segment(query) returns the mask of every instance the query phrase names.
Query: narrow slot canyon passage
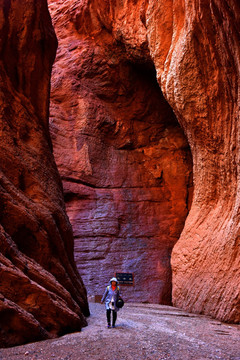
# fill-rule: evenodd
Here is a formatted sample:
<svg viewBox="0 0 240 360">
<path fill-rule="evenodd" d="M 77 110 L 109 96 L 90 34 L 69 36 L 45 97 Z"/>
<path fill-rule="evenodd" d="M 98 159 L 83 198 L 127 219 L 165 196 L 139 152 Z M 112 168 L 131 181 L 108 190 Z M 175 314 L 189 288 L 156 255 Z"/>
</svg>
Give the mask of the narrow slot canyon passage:
<svg viewBox="0 0 240 360">
<path fill-rule="evenodd" d="M 110 47 L 98 44 L 92 39 L 76 39 L 68 29 L 68 33 L 64 35 L 55 23 L 59 44 L 57 55 L 52 75 L 52 88 L 50 114 L 50 127 L 54 150 L 54 154 L 63 183 L 67 213 L 73 228 L 75 243 L 75 258 L 78 269 L 89 295 L 99 295 L 103 293 L 106 282 L 117 272 L 134 273 L 134 286 L 123 287 L 124 298 L 129 301 L 171 304 L 171 270 L 170 261 L 172 249 L 179 237 L 191 204 L 192 192 L 192 160 L 190 148 L 171 108 L 165 100 L 157 82 L 154 66 L 147 54 L 137 60 L 128 56 L 120 43 Z"/>
<path fill-rule="evenodd" d="M 44 359 L 49 357 L 79 358 L 79 345 L 83 353 L 103 359 L 110 342 L 125 358 L 160 359 L 195 359 L 204 357 L 210 359 L 239 360 L 240 286 L 240 268 L 239 103 L 239 51 L 240 45 L 239 18 L 240 10 L 237 0 L 226 1 L 210 0 L 208 7 L 204 1 L 173 2 L 141 0 L 104 1 L 100 0 L 71 0 L 13 1 L 3 0 L 1 9 L 0 80 L 1 109 L 0 114 L 0 271 L 0 347 L 11 347 L 3 356 L 21 359 L 25 356 Z M 123 287 L 123 296 L 126 303 L 120 314 L 116 331 L 109 337 L 104 306 L 92 301 L 94 296 L 102 294 L 109 279 L 117 272 L 134 273 L 134 286 Z M 55 347 L 44 354 L 41 339 Z M 132 352 L 129 356 L 126 352 L 126 342 Z M 72 356 L 74 342 L 76 353 Z"/>
</svg>

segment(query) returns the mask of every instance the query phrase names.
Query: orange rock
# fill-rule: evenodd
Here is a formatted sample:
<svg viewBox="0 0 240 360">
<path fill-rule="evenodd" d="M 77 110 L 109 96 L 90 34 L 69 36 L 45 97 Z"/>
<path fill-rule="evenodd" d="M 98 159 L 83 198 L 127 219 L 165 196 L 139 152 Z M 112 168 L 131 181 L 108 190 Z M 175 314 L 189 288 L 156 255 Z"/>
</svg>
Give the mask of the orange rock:
<svg viewBox="0 0 240 360">
<path fill-rule="evenodd" d="M 239 162 L 238 164 L 239 141 L 237 137 L 239 117 L 238 110 L 239 96 L 237 92 L 239 67 L 239 6 L 235 0 L 227 4 L 220 1 L 210 2 L 210 6 L 206 6 L 204 1 L 200 1 L 197 8 L 189 1 L 183 13 L 182 26 L 173 24 L 173 36 L 175 40 L 163 71 L 159 74 L 164 94 L 174 110 L 188 137 L 193 156 L 194 170 L 194 195 L 193 204 L 182 234 L 172 252 L 173 284 L 173 301 L 175 305 L 196 312 L 210 315 L 224 321 L 240 322 L 240 285 L 238 279 L 240 275 L 239 220 L 238 182 Z M 172 12 L 176 14 L 177 10 L 173 8 Z M 169 13 L 169 8 L 164 11 Z"/>
<path fill-rule="evenodd" d="M 61 0 L 49 1 L 60 43 L 52 84 L 51 127 L 57 163 L 63 180 L 68 213 L 73 225 L 76 242 L 76 258 L 89 290 L 101 293 L 106 282 L 115 270 L 131 271 L 135 273 L 136 296 L 132 297 L 131 288 L 125 290 L 126 298 L 147 301 L 170 303 L 171 281 L 170 257 L 172 248 L 181 233 L 181 237 L 173 249 L 171 262 L 173 273 L 173 304 L 191 311 L 211 315 L 223 321 L 240 322 L 239 245 L 239 140 L 238 136 L 239 110 L 239 6 L 236 0 L 226 2 L 218 0 L 174 2 L 165 0 L 153 1 Z M 0 179 L 0 285 L 0 346 L 8 346 L 50 337 L 77 330 L 87 324 L 84 316 L 89 314 L 85 289 L 74 262 L 72 230 L 65 212 L 61 181 L 53 158 L 48 127 L 49 86 L 51 70 L 56 48 L 56 40 L 45 1 L 0 0 L 0 55 L 0 132 L 1 136 L 0 151 L 1 164 Z M 193 156 L 194 200 L 183 230 L 184 222 L 190 208 L 189 201 L 192 189 L 191 178 L 191 156 L 188 143 Z M 181 124 L 187 139 L 183 133 L 176 120 Z"/>
<path fill-rule="evenodd" d="M 48 126 L 49 88 L 51 69 L 56 49 L 56 39 L 45 0 L 36 2 L 32 0 L 11 2 L 5 0 L 0 2 L 1 27 L 0 32 L 0 93 L 1 97 L 0 128 L 1 137 L 0 150 L 1 165 L 0 176 L 0 287 L 0 346 L 10 346 L 54 336 L 81 329 L 86 323 L 84 316 L 89 314 L 86 296 L 86 292 L 75 266 L 73 258 L 73 239 L 71 227 L 66 214 L 60 178 L 53 158 Z"/>
<path fill-rule="evenodd" d="M 172 110 L 164 98 L 157 82 L 155 71 L 146 43 L 146 30 L 142 23 L 141 38 L 137 40 L 139 23 L 134 25 L 135 31 L 130 27 L 125 29 L 135 49 L 130 50 L 125 48 L 125 41 L 117 38 L 118 30 L 110 32 L 110 18 L 106 17 L 99 22 L 96 12 L 104 17 L 109 7 L 104 3 L 95 2 L 85 8 L 73 1 L 53 2 L 49 4 L 59 43 L 57 58 L 53 69 L 50 117 L 51 130 L 55 158 L 63 181 L 67 211 L 73 228 L 75 240 L 75 257 L 77 266 L 90 295 L 103 293 L 105 285 L 115 272 L 133 272 L 135 277 L 134 290 L 130 287 L 123 289 L 125 300 L 166 303 L 171 304 L 171 276 L 170 259 L 172 248 L 179 237 L 190 207 L 192 183 L 192 160 L 189 146 Z M 126 13 L 133 21 L 136 14 Z"/>
<path fill-rule="evenodd" d="M 127 200 L 120 201 L 124 184 L 132 184 L 138 188 L 140 183 L 146 188 L 156 185 L 156 174 L 165 180 L 166 171 L 159 159 L 166 159 L 165 164 L 169 165 L 169 150 L 165 136 L 161 137 L 167 130 L 173 135 L 165 122 L 161 136 L 156 122 L 152 122 L 148 131 L 145 127 L 149 113 L 144 111 L 149 103 L 154 119 L 156 113 L 146 92 L 146 82 L 143 77 L 154 64 L 158 81 L 165 98 L 173 110 L 187 137 L 193 157 L 194 183 L 194 200 L 183 231 L 172 252 L 173 286 L 173 304 L 188 310 L 211 315 L 225 321 L 240 322 L 239 247 L 239 196 L 238 192 L 239 152 L 238 126 L 239 114 L 239 97 L 238 92 L 239 70 L 239 6 L 236 0 L 227 3 L 219 0 L 207 2 L 202 0 L 198 2 L 188 1 L 182 2 L 143 0 L 117 2 L 97 0 L 86 0 L 78 4 L 75 0 L 50 3 L 60 44 L 54 75 L 52 101 L 52 131 L 54 139 L 56 157 L 61 174 L 69 182 L 64 185 L 68 192 L 68 211 L 73 225 L 76 238 L 86 239 L 82 246 L 86 254 L 78 262 L 78 267 L 83 268 L 86 261 L 101 274 L 106 267 L 106 257 L 119 268 L 127 262 L 127 269 L 131 268 L 128 262 L 130 256 L 137 269 L 144 263 L 142 258 L 129 253 L 132 243 L 125 241 L 139 234 L 141 241 L 151 228 L 151 240 L 156 236 L 156 227 L 173 244 L 180 233 L 187 211 L 186 207 L 179 207 L 177 199 L 172 197 L 171 207 L 164 185 L 163 197 L 167 199 L 165 206 L 156 211 L 151 194 L 151 210 L 145 211 L 153 214 L 148 222 L 139 202 L 132 202 L 140 196 L 135 192 L 129 197 L 132 208 L 126 212 Z M 173 180 L 167 189 L 171 195 L 184 193 L 183 182 L 170 174 L 168 178 Z M 145 268 L 152 265 L 150 254 L 160 254 L 160 250 L 150 251 L 149 237 L 145 241 Z M 124 242 L 119 233 L 133 222 L 138 230 L 143 226 L 145 231 L 125 230 Z M 167 217 L 167 229 L 173 229 L 174 241 L 161 226 L 164 222 L 162 216 Z M 87 240 L 91 233 L 91 249 L 98 249 L 99 259 L 95 259 L 88 247 Z M 179 224 L 177 233 L 169 208 L 174 212 L 185 216 L 174 217 Z M 160 142 L 164 143 L 165 153 L 160 155 L 155 145 Z M 74 156 L 66 157 L 60 147 L 63 141 L 68 154 L 73 150 Z M 118 247 L 113 247 L 116 256 L 109 255 L 113 240 L 118 239 Z M 64 4 L 68 11 L 57 14 L 55 10 Z M 145 76 L 153 86 L 153 70 Z M 94 281 L 90 275 L 84 274 L 87 285 Z M 109 238 L 109 249 L 103 246 L 103 237 Z M 82 184 L 80 192 L 73 183 L 77 180 Z M 182 177 L 191 170 L 182 167 Z M 117 203 L 111 189 L 117 189 Z M 150 281 L 144 273 L 142 284 Z M 151 93 L 150 98 L 155 104 L 157 99 Z M 177 125 L 174 119 L 174 130 L 179 133 Z M 84 185 L 91 185 L 92 189 L 86 190 Z M 106 276 L 113 268 L 109 264 Z M 174 171 L 173 161 L 168 168 Z M 140 158 L 139 149 L 145 154 Z M 66 100 L 65 93 L 72 94 Z M 186 204 L 186 185 L 185 181 L 185 200 Z M 136 63 L 139 70 L 136 75 Z M 63 91 L 58 91 L 61 84 Z M 65 125 L 60 124 L 60 117 Z M 106 227 L 109 231 L 101 232 Z M 121 205 L 124 212 L 119 211 Z"/>
</svg>

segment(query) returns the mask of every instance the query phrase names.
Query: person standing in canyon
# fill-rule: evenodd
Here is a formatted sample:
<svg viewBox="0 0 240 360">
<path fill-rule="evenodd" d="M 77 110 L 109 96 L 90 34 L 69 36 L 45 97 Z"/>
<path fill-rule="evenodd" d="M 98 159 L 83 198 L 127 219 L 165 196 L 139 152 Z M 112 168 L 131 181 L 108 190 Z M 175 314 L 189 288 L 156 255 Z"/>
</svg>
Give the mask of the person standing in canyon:
<svg viewBox="0 0 240 360">
<path fill-rule="evenodd" d="M 112 312 L 112 328 L 115 328 L 115 324 L 117 319 L 117 311 L 120 309 L 117 307 L 117 303 L 120 298 L 120 289 L 118 285 L 118 281 L 114 276 L 112 279 L 111 277 L 109 284 L 106 288 L 101 300 L 101 303 L 105 302 L 107 320 L 108 328 L 110 328 L 111 326 L 111 314 Z"/>
</svg>

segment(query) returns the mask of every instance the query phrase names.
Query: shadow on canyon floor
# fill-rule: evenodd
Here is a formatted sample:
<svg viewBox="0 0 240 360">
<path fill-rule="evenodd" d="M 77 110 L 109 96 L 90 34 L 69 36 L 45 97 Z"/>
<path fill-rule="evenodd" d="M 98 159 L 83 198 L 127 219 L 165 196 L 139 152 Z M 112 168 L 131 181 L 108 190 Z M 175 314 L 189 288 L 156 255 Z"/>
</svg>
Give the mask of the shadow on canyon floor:
<svg viewBox="0 0 240 360">
<path fill-rule="evenodd" d="M 240 325 L 225 324 L 205 316 L 190 314 L 179 309 L 167 306 L 152 304 L 126 304 L 119 314 L 116 329 L 107 329 L 105 316 L 104 305 L 90 303 L 91 315 L 88 326 L 78 333 L 69 334 L 57 339 L 44 341 L 6 349 L 0 349 L 0 360 L 14 359 L 49 360 L 57 359 L 62 360 L 73 360 L 86 359 L 103 360 L 107 359 L 116 360 L 187 360 L 206 360 L 210 359 L 231 360 L 240 360 L 240 349 L 239 345 L 240 335 Z"/>
</svg>

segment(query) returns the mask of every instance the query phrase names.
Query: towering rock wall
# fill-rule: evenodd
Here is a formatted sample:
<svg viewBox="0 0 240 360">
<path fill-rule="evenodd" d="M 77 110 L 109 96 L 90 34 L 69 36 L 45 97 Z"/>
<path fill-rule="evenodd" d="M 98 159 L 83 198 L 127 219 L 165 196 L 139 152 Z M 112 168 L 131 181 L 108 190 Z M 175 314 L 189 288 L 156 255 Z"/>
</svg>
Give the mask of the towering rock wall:
<svg viewBox="0 0 240 360">
<path fill-rule="evenodd" d="M 116 272 L 130 272 L 134 274 L 134 288 L 129 286 L 123 289 L 125 300 L 144 301 L 171 304 L 171 275 L 170 258 L 172 249 L 180 235 L 189 209 L 192 187 L 192 160 L 189 146 L 172 110 L 164 98 L 156 80 L 155 69 L 146 45 L 141 45 L 131 52 L 126 49 L 124 42 L 105 29 L 98 33 L 89 17 L 96 17 L 97 3 L 91 13 L 76 1 L 53 2 L 49 5 L 59 42 L 57 57 L 53 69 L 50 119 L 55 158 L 63 181 L 67 211 L 73 228 L 75 239 L 75 255 L 77 266 L 90 295 L 103 293 L 106 283 Z M 99 6 L 100 13 L 105 12 L 102 2 Z"/>
<path fill-rule="evenodd" d="M 70 331 L 79 330 L 87 323 L 84 316 L 89 314 L 84 286 L 75 266 L 73 256 L 73 239 L 71 227 L 66 215 L 60 178 L 53 158 L 48 127 L 48 111 L 51 67 L 54 60 L 57 42 L 48 11 L 46 1 L 20 0 L 12 2 L 0 0 L 0 116 L 0 253 L 0 346 L 9 346 L 56 336 Z"/>
<path fill-rule="evenodd" d="M 239 212 L 239 83 L 240 8 L 237 1 L 210 1 L 208 5 L 205 1 L 190 2 L 180 9 L 173 7 L 173 14 L 184 13 L 183 19 L 173 18 L 173 42 L 169 50 L 163 69 L 159 71 L 159 80 L 167 99 L 173 108 L 188 137 L 193 156 L 195 189 L 193 205 L 180 239 L 174 248 L 172 256 L 173 278 L 173 304 L 195 312 L 205 313 L 226 321 L 240 322 L 240 284 L 238 280 L 240 275 Z M 156 52 L 153 56 L 161 69 L 161 61 Z M 150 45 L 155 48 L 154 41 Z M 169 9 L 163 8 L 168 13 Z"/>
<path fill-rule="evenodd" d="M 131 168 L 125 160 L 127 187 L 138 187 L 140 183 L 132 180 L 138 172 L 133 165 L 141 147 L 145 155 L 139 161 L 140 166 L 151 168 L 154 163 L 156 172 L 150 171 L 150 178 L 141 175 L 140 182 L 150 184 L 157 190 L 149 198 L 161 193 L 160 185 L 156 186 L 156 178 L 166 181 L 164 168 L 163 173 L 157 153 L 156 143 L 163 143 L 166 138 L 159 136 L 158 122 L 149 122 L 149 141 L 145 142 L 146 121 L 136 121 L 143 116 L 134 107 L 140 100 L 134 101 L 126 89 L 125 83 L 130 64 L 141 64 L 141 75 L 154 63 L 158 84 L 185 132 L 193 157 L 194 183 L 194 197 L 192 207 L 181 236 L 172 252 L 173 286 L 173 303 L 188 310 L 211 315 L 222 320 L 236 322 L 240 321 L 239 246 L 239 67 L 239 6 L 236 0 L 227 1 L 213 0 L 177 1 L 155 0 L 115 0 L 109 1 L 95 0 L 69 1 L 50 2 L 61 44 L 53 87 L 53 133 L 55 144 L 66 143 L 61 127 L 56 119 L 62 119 L 66 131 L 74 148 L 74 156 L 67 156 L 68 166 L 59 153 L 57 144 L 56 155 L 60 170 L 66 181 L 65 185 L 69 212 L 75 231 L 75 237 L 93 241 L 93 248 L 99 255 L 99 259 L 87 257 L 88 261 L 94 261 L 99 272 L 102 268 L 101 262 L 107 251 L 100 240 L 94 242 L 98 238 L 116 238 L 127 225 L 140 209 L 134 204 L 134 211 L 125 211 L 125 204 L 129 204 L 123 196 L 121 173 L 122 169 L 115 154 L 126 152 Z M 123 70 L 125 81 L 120 80 L 120 68 L 128 59 L 128 68 Z M 103 214 L 109 220 L 106 231 L 101 233 L 103 227 Z M 118 185 L 121 189 L 112 191 L 103 189 L 117 187 L 114 181 L 120 176 Z M 139 232 L 139 224 L 146 224 L 146 215 L 137 224 L 137 234 L 145 235 Z M 93 133 L 99 134 L 97 146 L 93 146 Z M 71 92 L 73 99 L 65 101 L 66 90 Z M 175 152 L 182 152 L 183 136 Z M 127 110 L 126 101 L 132 102 L 132 113 Z M 147 250 L 150 242 L 145 241 L 144 254 L 149 257 Z M 137 190 L 130 190 L 131 205 Z M 109 176 L 110 159 L 116 159 L 112 169 Z M 169 214 L 168 207 L 161 205 L 164 215 Z M 127 216 L 126 220 L 119 211 L 122 205 Z M 170 177 L 176 185 L 180 181 L 173 177 L 170 169 Z M 156 220 L 156 228 L 160 229 L 163 221 Z M 143 243 L 138 241 L 133 243 L 137 250 Z M 98 162 L 93 166 L 94 153 L 98 155 Z M 119 216 L 115 226 L 111 214 L 116 219 L 116 209 Z M 179 221 L 182 225 L 187 211 L 180 209 L 185 215 Z M 175 122 L 174 126 L 178 138 L 180 131 Z M 64 73 L 71 73 L 71 79 L 67 81 Z M 165 132 L 169 127 L 168 122 L 163 122 Z M 176 167 L 174 162 L 169 162 L 169 169 Z M 141 265 L 140 258 L 136 257 L 132 260 Z M 57 86 L 62 84 L 62 91 L 57 93 Z M 119 108 L 123 110 L 123 118 L 119 117 Z M 135 94 L 139 94 L 139 87 L 134 86 Z M 189 174 L 189 166 L 181 175 Z M 127 241 L 121 241 L 120 246 L 126 246 Z M 113 263 L 119 260 L 119 256 L 115 256 Z M 123 259 L 128 257 L 128 247 Z M 144 92 L 145 105 L 148 97 Z M 72 64 L 76 71 L 69 70 Z M 166 199 L 166 192 L 162 192 L 163 198 Z M 147 224 L 146 229 L 151 228 L 151 224 Z M 82 242 L 83 249 L 88 246 Z M 109 249 L 113 247 L 111 239 Z M 96 98 L 103 100 L 96 103 Z M 127 234 L 134 234 L 128 229 Z M 112 207 L 108 204 L 119 204 Z M 74 167 L 75 175 L 71 175 Z M 106 171 L 101 168 L 103 163 Z"/>
</svg>

